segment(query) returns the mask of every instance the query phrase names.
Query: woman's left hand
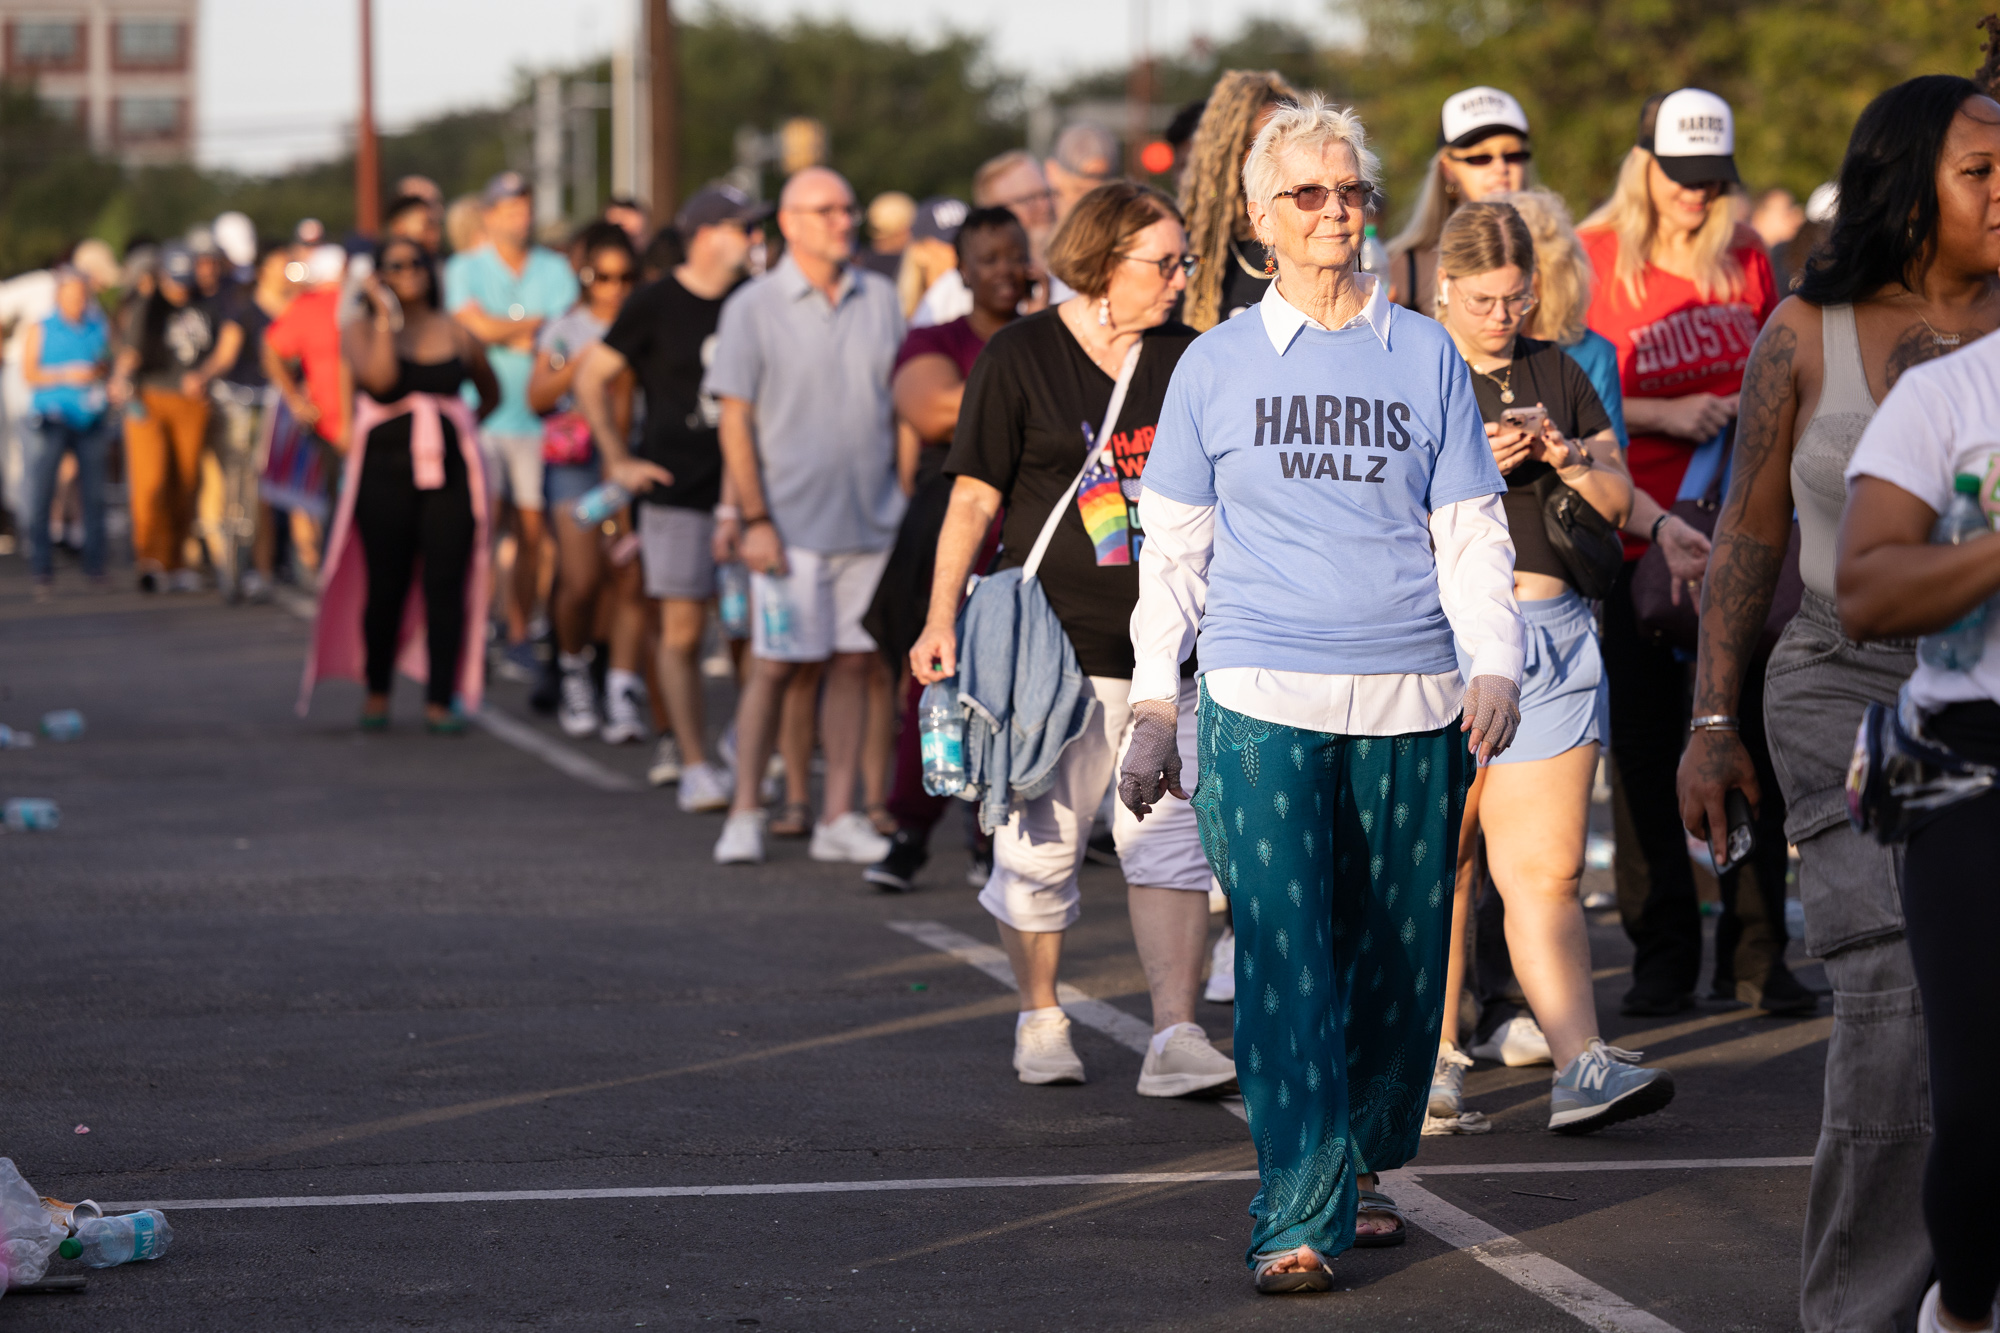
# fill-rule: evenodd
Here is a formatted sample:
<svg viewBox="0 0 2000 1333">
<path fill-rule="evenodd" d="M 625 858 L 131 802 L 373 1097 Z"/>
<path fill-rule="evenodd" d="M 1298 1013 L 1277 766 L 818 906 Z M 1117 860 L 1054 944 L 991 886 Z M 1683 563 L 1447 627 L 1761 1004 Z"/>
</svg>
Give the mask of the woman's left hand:
<svg viewBox="0 0 2000 1333">
<path fill-rule="evenodd" d="M 1465 692 L 1461 730 L 1469 733 L 1468 749 L 1482 765 L 1501 754 L 1510 746 L 1518 729 L 1520 718 L 1518 685 L 1509 679 L 1491 675 L 1474 676 Z"/>
</svg>

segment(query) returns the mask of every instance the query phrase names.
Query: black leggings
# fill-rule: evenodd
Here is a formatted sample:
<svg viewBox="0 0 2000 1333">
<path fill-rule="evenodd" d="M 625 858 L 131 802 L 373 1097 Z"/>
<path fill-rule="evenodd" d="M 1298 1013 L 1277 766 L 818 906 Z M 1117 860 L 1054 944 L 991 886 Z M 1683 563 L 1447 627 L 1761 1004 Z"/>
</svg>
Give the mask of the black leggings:
<svg viewBox="0 0 2000 1333">
<path fill-rule="evenodd" d="M 405 441 L 371 439 L 365 453 L 355 501 L 354 526 L 364 550 L 369 592 L 363 618 L 367 687 L 371 695 L 389 693 L 406 601 L 419 558 L 426 610 L 429 671 L 426 703 L 450 707 L 456 690 L 465 624 L 465 584 L 472 554 L 475 528 L 466 464 L 448 434 L 445 456 L 445 486 L 421 492 L 415 484 L 405 428 Z"/>
<path fill-rule="evenodd" d="M 1946 1308 L 1963 1320 L 1985 1320 L 2000 1288 L 2000 1214 L 1993 1205 L 2000 1188 L 2000 1139 L 1992 1132 L 1991 1111 L 2000 1095 L 2000 1066 L 1993 1061 L 1991 1019 L 2000 998 L 2000 978 L 1993 961 L 1995 941 L 2000 939 L 2000 898 L 1993 872 L 1994 830 L 2000 823 L 2000 790 L 1948 807 L 1909 838 L 1902 885 L 1908 943 L 1921 996 L 1927 1038 L 1934 1130 L 1923 1182 L 1923 1207 Z M 1932 723 L 1933 735 L 1960 754 L 1987 763 L 2000 763 L 2000 704 L 1980 702 L 1946 707 Z"/>
</svg>

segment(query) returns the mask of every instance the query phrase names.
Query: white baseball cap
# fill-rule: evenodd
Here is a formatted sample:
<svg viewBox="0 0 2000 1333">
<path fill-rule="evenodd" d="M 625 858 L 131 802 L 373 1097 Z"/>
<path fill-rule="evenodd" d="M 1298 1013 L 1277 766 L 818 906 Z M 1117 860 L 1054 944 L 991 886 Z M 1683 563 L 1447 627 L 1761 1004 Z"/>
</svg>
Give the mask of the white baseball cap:
<svg viewBox="0 0 2000 1333">
<path fill-rule="evenodd" d="M 1440 145 L 1464 149 L 1494 134 L 1511 133 L 1526 137 L 1529 133 L 1528 119 L 1519 102 L 1507 92 L 1488 86 L 1477 86 L 1454 94 L 1445 101 L 1441 114 Z"/>
<path fill-rule="evenodd" d="M 1734 183 L 1741 181 L 1733 158 L 1734 144 L 1733 114 L 1727 101 L 1710 92 L 1694 88 L 1685 88 L 1650 101 L 1642 112 L 1638 146 L 1652 153 L 1669 179 L 1685 187 L 1718 181 Z"/>
</svg>

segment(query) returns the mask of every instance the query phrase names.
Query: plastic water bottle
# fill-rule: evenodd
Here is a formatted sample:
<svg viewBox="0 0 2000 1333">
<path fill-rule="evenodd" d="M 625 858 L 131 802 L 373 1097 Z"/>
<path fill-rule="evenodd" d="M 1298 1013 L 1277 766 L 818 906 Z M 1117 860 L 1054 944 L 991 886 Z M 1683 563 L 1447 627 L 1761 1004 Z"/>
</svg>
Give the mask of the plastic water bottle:
<svg viewBox="0 0 2000 1333">
<path fill-rule="evenodd" d="M 766 648 L 775 655 L 784 656 L 792 652 L 793 611 L 785 596 L 785 582 L 781 579 L 765 575 L 757 589 L 756 612 L 761 622 Z"/>
<path fill-rule="evenodd" d="M 33 748 L 36 739 L 32 733 L 17 730 L 0 723 L 0 750 Z"/>
<path fill-rule="evenodd" d="M 149 1260 L 161 1257 L 169 1247 L 173 1234 L 171 1225 L 159 1210 L 147 1209 L 140 1212 L 107 1217 L 78 1219 L 74 1236 L 60 1243 L 59 1252 L 65 1258 L 81 1258 L 86 1265 L 95 1268 L 106 1268 L 137 1260 Z"/>
<path fill-rule="evenodd" d="M 85 732 L 85 718 L 79 711 L 74 709 L 48 711 L 40 720 L 40 729 L 44 735 L 57 742 L 67 742 L 80 738 Z"/>
<path fill-rule="evenodd" d="M 724 634 L 730 639 L 741 640 L 750 637 L 749 580 L 747 568 L 740 561 L 730 561 L 718 567 L 717 576 L 718 612 Z"/>
<path fill-rule="evenodd" d="M 4 805 L 4 820 L 7 828 L 14 832 L 51 831 L 60 826 L 60 811 L 55 801 L 44 798 L 11 798 Z"/>
<path fill-rule="evenodd" d="M 932 796 L 956 796 L 965 788 L 967 779 L 964 754 L 965 722 L 955 678 L 928 684 L 919 700 L 919 724 L 924 790 Z"/>
<path fill-rule="evenodd" d="M 1378 238 L 1376 226 L 1372 223 L 1364 225 L 1364 237 L 1361 248 L 1359 264 L 1361 271 L 1378 276 L 1387 275 L 1389 267 L 1389 257 L 1386 248 Z"/>
<path fill-rule="evenodd" d="M 586 528 L 593 527 L 611 518 L 626 507 L 632 499 L 632 493 L 617 483 L 606 481 L 593 488 L 577 500 L 572 511 L 577 522 Z"/>
<path fill-rule="evenodd" d="M 1970 672 L 1982 658 L 1985 642 L 1989 603 L 1983 601 L 1959 620 L 1941 631 L 1920 637 L 1918 647 L 1920 661 L 1935 669 L 1954 672 Z M 1957 545 L 1991 535 L 1991 528 L 1979 499 L 1981 480 L 1972 474 L 1960 474 L 1955 478 L 1953 496 L 1932 530 L 1931 543 Z"/>
</svg>

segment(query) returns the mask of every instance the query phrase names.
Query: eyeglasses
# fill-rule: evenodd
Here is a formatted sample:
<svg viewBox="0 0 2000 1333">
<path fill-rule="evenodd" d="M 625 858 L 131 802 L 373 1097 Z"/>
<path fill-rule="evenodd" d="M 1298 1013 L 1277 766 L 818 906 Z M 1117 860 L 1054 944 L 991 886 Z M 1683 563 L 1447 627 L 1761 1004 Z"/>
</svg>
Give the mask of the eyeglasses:
<svg viewBox="0 0 2000 1333">
<path fill-rule="evenodd" d="M 1123 254 L 1116 256 L 1121 260 L 1149 264 L 1154 266 L 1162 280 L 1171 280 L 1176 269 L 1190 277 L 1200 262 L 1200 257 L 1192 253 L 1162 256 L 1157 258 Z"/>
<path fill-rule="evenodd" d="M 1525 149 L 1520 149 L 1502 154 L 1478 153 L 1461 156 L 1452 155 L 1450 160 L 1459 164 L 1479 168 L 1487 167 L 1497 159 L 1510 166 L 1524 166 L 1532 160 L 1532 151 Z"/>
<path fill-rule="evenodd" d="M 1048 188 L 1043 190 L 1005 199 L 995 200 L 992 206 L 1012 209 L 1040 203 L 1051 203 L 1054 198 L 1054 192 Z"/>
<path fill-rule="evenodd" d="M 841 203 L 812 208 L 793 208 L 785 211 L 810 215 L 829 220 L 836 218 L 851 218 L 857 215 L 859 211 L 853 203 Z"/>
<path fill-rule="evenodd" d="M 1318 213 L 1324 209 L 1330 196 L 1337 197 L 1341 211 L 1369 206 L 1375 194 L 1374 188 L 1365 182 L 1349 182 L 1331 187 L 1315 184 L 1302 185 L 1277 193 L 1276 198 L 1291 198 L 1302 213 Z"/>
<path fill-rule="evenodd" d="M 590 275 L 588 280 L 592 285 L 607 284 L 632 285 L 636 280 L 636 275 L 630 271 L 596 271 Z"/>
<path fill-rule="evenodd" d="M 1538 305 L 1538 299 L 1532 292 L 1506 296 L 1498 296 L 1469 293 L 1461 289 L 1456 292 L 1458 303 L 1467 314 L 1477 318 L 1486 317 L 1494 311 L 1496 304 L 1503 304 L 1507 313 L 1516 318 L 1524 316 Z"/>
<path fill-rule="evenodd" d="M 381 266 L 381 270 L 384 274 L 391 275 L 423 271 L 424 266 L 421 262 L 412 260 L 386 262 Z"/>
</svg>

